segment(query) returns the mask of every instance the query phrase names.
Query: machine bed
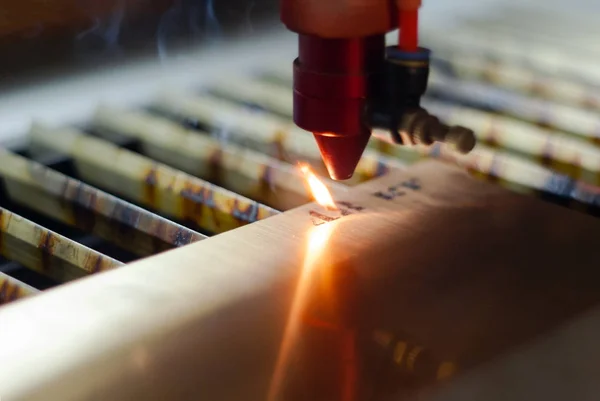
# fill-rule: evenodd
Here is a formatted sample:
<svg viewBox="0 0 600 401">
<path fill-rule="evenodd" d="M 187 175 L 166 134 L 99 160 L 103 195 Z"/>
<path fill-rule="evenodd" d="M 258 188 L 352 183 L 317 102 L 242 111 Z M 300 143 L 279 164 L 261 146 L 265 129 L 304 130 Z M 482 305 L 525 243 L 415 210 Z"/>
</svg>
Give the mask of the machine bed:
<svg viewBox="0 0 600 401">
<path fill-rule="evenodd" d="M 341 209 L 333 212 L 313 204 L 298 163 L 308 163 L 319 176 L 326 174 L 311 134 L 294 127 L 291 117 L 291 62 L 295 53 L 294 35 L 269 27 L 249 37 L 218 46 L 182 49 L 158 61 L 152 58 L 6 93 L 0 100 L 0 284 L 0 362 L 0 400 L 154 399 L 313 399 L 302 388 L 343 387 L 346 379 L 335 377 L 336 348 L 347 338 L 340 334 L 326 334 L 315 362 L 304 348 L 316 329 L 297 316 L 298 308 L 346 322 L 348 311 L 327 302 L 369 293 L 354 304 L 357 350 L 367 368 L 387 360 L 385 379 L 365 375 L 356 385 L 359 398 L 452 400 L 499 399 L 586 399 L 600 390 L 592 376 L 600 283 L 597 271 L 600 203 L 600 79 L 591 67 L 600 57 L 585 40 L 576 47 L 559 44 L 577 21 L 546 31 L 542 23 L 523 26 L 521 20 L 554 18 L 510 7 L 427 27 L 426 21 L 439 21 L 440 9 L 424 19 L 424 41 L 437 51 L 425 107 L 450 123 L 473 127 L 480 143 L 470 155 L 458 155 L 443 146 L 402 148 L 389 144 L 384 133 L 376 132 L 350 183 L 326 182 Z M 339 287 L 314 271 L 358 273 L 357 283 Z M 323 281 L 335 295 L 318 292 Z M 398 344 L 405 344 L 406 358 L 398 357 Z M 600 34 L 591 23 L 582 33 Z M 572 63 L 581 54 L 590 62 Z M 549 354 L 565 366 L 548 362 Z"/>
</svg>

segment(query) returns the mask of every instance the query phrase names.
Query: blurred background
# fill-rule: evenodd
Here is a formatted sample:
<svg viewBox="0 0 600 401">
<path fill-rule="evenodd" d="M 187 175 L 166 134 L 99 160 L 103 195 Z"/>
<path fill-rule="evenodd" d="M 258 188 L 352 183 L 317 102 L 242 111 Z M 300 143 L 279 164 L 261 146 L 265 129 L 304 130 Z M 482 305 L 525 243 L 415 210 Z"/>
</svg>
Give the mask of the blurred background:
<svg viewBox="0 0 600 401">
<path fill-rule="evenodd" d="M 292 120 L 292 61 L 297 55 L 297 38 L 279 23 L 278 0 L 0 0 L 0 217 L 22 216 L 0 227 L 0 305 L 67 282 L 241 227 L 312 201 L 296 163 L 305 161 L 325 182 L 327 174 L 312 134 L 295 127 Z M 421 44 L 433 49 L 429 89 L 421 104 L 443 121 L 473 129 L 479 143 L 469 155 L 459 155 L 438 145 L 403 147 L 373 137 L 352 181 L 341 183 L 326 182 L 337 191 L 402 169 L 427 157 L 457 165 L 480 179 L 596 217 L 600 216 L 600 30 L 600 3 L 596 0 L 559 1 L 555 0 L 424 0 L 421 12 Z M 590 235 L 580 240 L 565 230 L 574 247 L 595 253 L 598 236 Z M 598 383 L 595 364 L 586 372 Z M 598 336 L 589 336 L 594 350 Z M 530 230 L 525 221 L 522 232 Z"/>
<path fill-rule="evenodd" d="M 229 37 L 253 31 L 255 25 L 263 24 L 270 19 L 275 20 L 277 13 L 277 2 L 273 0 L 240 1 L 232 0 L 38 0 L 11 1 L 5 0 L 0 7 L 0 51 L 3 56 L 0 68 L 2 86 L 14 84 L 18 77 L 52 73 L 61 68 L 90 68 L 106 63 L 114 63 L 129 57 L 153 54 L 164 57 L 170 48 L 199 43 L 212 39 Z"/>
</svg>

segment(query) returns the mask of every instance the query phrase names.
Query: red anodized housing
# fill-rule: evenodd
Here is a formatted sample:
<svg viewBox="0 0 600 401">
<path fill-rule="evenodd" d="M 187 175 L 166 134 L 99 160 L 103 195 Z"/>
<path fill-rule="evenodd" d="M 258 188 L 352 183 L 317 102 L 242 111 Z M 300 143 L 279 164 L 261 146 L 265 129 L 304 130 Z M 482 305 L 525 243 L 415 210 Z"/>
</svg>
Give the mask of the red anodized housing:
<svg viewBox="0 0 600 401">
<path fill-rule="evenodd" d="M 351 177 L 369 140 L 371 131 L 365 116 L 365 108 L 369 90 L 369 79 L 372 74 L 380 69 L 384 60 L 385 42 L 383 34 L 362 38 L 338 39 L 327 39 L 311 35 L 300 35 L 299 44 L 299 56 L 294 65 L 294 121 L 299 127 L 314 133 L 324 161 L 332 178 L 338 180 L 343 180 Z"/>
</svg>

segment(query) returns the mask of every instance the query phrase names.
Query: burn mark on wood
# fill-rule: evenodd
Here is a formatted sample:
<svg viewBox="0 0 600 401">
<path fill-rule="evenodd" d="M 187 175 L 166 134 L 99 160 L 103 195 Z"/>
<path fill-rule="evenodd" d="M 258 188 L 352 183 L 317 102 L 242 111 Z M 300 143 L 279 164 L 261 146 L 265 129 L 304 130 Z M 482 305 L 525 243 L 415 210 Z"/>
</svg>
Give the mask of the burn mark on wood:
<svg viewBox="0 0 600 401">
<path fill-rule="evenodd" d="M 187 221 L 191 222 L 200 227 L 200 221 L 202 220 L 204 199 L 204 188 L 196 186 L 189 182 L 185 182 L 184 187 L 180 193 L 182 201 L 182 218 Z"/>
<path fill-rule="evenodd" d="M 271 152 L 271 156 L 281 161 L 291 162 L 292 158 L 286 148 L 286 144 L 285 143 L 287 139 L 288 133 L 281 130 L 277 130 L 274 134 L 274 138 L 270 141 L 269 146 L 272 150 Z"/>
<path fill-rule="evenodd" d="M 209 168 L 208 176 L 210 181 L 220 186 L 223 182 L 223 177 L 224 173 L 222 165 L 223 153 L 221 149 L 217 149 L 212 152 L 209 158 L 208 163 L 208 170 Z"/>
<path fill-rule="evenodd" d="M 239 220 L 243 224 L 254 222 L 258 220 L 258 204 L 251 202 L 242 202 L 238 199 L 236 199 L 233 206 L 232 215 Z"/>
<path fill-rule="evenodd" d="M 38 244 L 38 248 L 41 252 L 41 260 L 42 264 L 41 267 L 42 271 L 47 272 L 51 270 L 52 266 L 52 260 L 54 249 L 55 242 L 55 238 L 52 232 L 44 230 L 40 228 L 40 239 Z"/>
<path fill-rule="evenodd" d="M 178 247 L 187 245 L 196 241 L 192 241 L 192 239 L 193 235 L 191 231 L 187 230 L 177 229 L 171 234 L 170 239 L 170 243 Z"/>
<path fill-rule="evenodd" d="M 366 209 L 362 206 L 354 204 L 350 202 L 344 201 L 336 201 L 336 204 L 345 208 L 359 212 L 360 212 Z"/>
<path fill-rule="evenodd" d="M 379 177 L 384 175 L 390 172 L 390 169 L 388 165 L 381 161 L 378 161 L 375 173 L 375 177 Z"/>
<path fill-rule="evenodd" d="M 373 196 L 388 201 L 390 201 L 400 197 L 402 197 L 413 191 L 420 191 L 422 188 L 422 184 L 418 178 L 409 178 L 411 179 L 405 180 L 398 184 L 390 186 L 384 190 L 373 193 Z"/>
<path fill-rule="evenodd" d="M 13 301 L 17 299 L 19 294 L 18 288 L 10 283 L 7 279 L 0 278 L 0 305 L 8 303 Z"/>
<path fill-rule="evenodd" d="M 90 255 L 85 264 L 84 269 L 90 273 L 94 274 L 106 270 L 108 267 L 105 262 L 103 256 L 98 254 Z"/>
<path fill-rule="evenodd" d="M 0 208 L 0 254 L 2 254 L 2 252 L 4 244 L 3 242 L 4 238 L 3 239 L 4 231 L 3 229 L 4 225 L 4 221 L 5 215 L 4 217 L 3 209 Z"/>
<path fill-rule="evenodd" d="M 309 215 L 311 216 L 312 220 L 314 226 L 318 226 L 324 224 L 329 223 L 333 221 L 337 220 L 341 217 L 331 217 L 314 210 L 310 210 Z"/>
<path fill-rule="evenodd" d="M 157 189 L 158 177 L 157 166 L 153 165 L 148 172 L 144 175 L 144 201 L 156 209 L 157 193 Z"/>
</svg>

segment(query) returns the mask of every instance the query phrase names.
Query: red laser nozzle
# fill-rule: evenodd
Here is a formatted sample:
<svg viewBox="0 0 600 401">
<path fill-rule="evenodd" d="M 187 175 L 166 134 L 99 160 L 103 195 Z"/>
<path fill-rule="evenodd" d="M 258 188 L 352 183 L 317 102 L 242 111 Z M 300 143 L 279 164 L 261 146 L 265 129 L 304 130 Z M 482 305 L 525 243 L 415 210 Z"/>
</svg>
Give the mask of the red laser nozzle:
<svg viewBox="0 0 600 401">
<path fill-rule="evenodd" d="M 314 133 L 323 159 L 331 177 L 336 180 L 343 180 L 351 178 L 370 137 L 370 131 L 366 117 L 366 100 L 369 94 L 370 76 L 380 69 L 384 61 L 385 35 L 358 38 L 328 39 L 310 35 L 300 35 L 299 57 L 294 64 L 294 120 L 299 127 Z"/>
<path fill-rule="evenodd" d="M 322 158 L 332 179 L 337 180 L 346 180 L 351 178 L 358 164 L 370 138 L 370 130 L 365 130 L 357 135 L 339 135 L 314 133 L 314 135 L 320 150 Z"/>
</svg>

